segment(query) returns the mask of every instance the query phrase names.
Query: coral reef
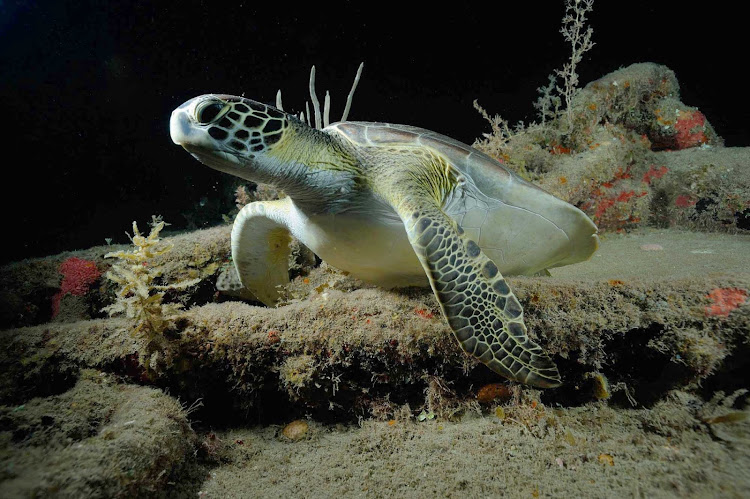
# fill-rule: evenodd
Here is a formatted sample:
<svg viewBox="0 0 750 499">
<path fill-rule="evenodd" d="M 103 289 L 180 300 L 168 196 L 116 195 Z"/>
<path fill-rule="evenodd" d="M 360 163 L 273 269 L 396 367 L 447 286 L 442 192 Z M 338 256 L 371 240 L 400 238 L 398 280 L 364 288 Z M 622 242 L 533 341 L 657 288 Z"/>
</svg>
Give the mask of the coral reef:
<svg viewBox="0 0 750 499">
<path fill-rule="evenodd" d="M 236 281 L 227 226 L 161 238 L 166 224 L 156 217 L 147 236 L 133 222 L 133 247 L 100 247 L 14 263 L 0 270 L 0 496 L 228 497 L 264 491 L 269 495 L 399 495 L 418 486 L 425 495 L 480 496 L 518 495 L 645 496 L 749 496 L 750 423 L 747 410 L 750 366 L 750 148 L 725 148 L 703 112 L 682 102 L 676 74 L 662 65 L 644 63 L 622 68 L 579 88 L 578 66 L 594 43 L 587 22 L 592 0 L 568 0 L 561 33 L 571 48 L 570 60 L 553 74 L 536 104 L 542 122 L 514 127 L 475 104 L 493 128 L 476 146 L 528 179 L 586 211 L 601 229 L 602 246 L 589 263 L 553 270 L 551 277 L 510 277 L 531 334 L 554 357 L 565 379 L 562 388 L 542 391 L 508 383 L 462 353 L 431 293 L 423 289 L 385 290 L 368 286 L 320 261 L 295 240 L 279 308 L 260 307 Z M 235 206 L 284 195 L 269 186 L 233 186 Z M 322 115 L 313 97 L 316 127 L 327 122 L 327 102 Z M 201 421 L 197 436 L 188 419 L 192 412 Z M 677 228 L 731 234 L 684 233 Z M 266 425 L 242 429 L 252 421 Z M 188 409 L 179 400 L 195 401 Z"/>
<path fill-rule="evenodd" d="M 674 72 L 664 66 L 651 63 L 638 63 L 613 72 L 586 85 L 578 95 L 573 105 L 574 113 L 589 124 L 588 129 L 605 123 L 616 125 L 646 137 L 652 150 L 676 150 L 707 145 L 720 147 L 723 143 L 701 112 L 681 102 L 679 84 Z"/>
<path fill-rule="evenodd" d="M 462 353 L 429 289 L 378 290 L 330 267 L 293 240 L 290 277 L 278 308 L 260 307 L 238 282 L 230 259 L 229 226 L 161 238 L 165 223 L 156 217 L 146 237 L 133 222 L 133 247 L 101 247 L 15 263 L 0 270 L 0 496 L 230 496 L 261 488 L 281 497 L 322 489 L 334 495 L 397 495 L 417 483 L 427 495 L 483 496 L 504 494 L 609 496 L 636 495 L 748 495 L 749 418 L 750 318 L 750 148 L 725 148 L 703 113 L 681 102 L 676 74 L 664 66 L 646 63 L 624 67 L 579 89 L 577 67 L 594 42 L 587 20 L 592 0 L 567 0 L 562 33 L 571 48 L 570 60 L 551 77 L 536 105 L 542 122 L 513 128 L 476 105 L 493 127 L 476 145 L 528 179 L 586 211 L 601 228 L 602 246 L 589 263 L 552 270 L 552 277 L 510 277 L 531 334 L 556 359 L 565 380 L 561 388 L 542 391 L 510 384 Z M 269 186 L 233 188 L 237 209 L 249 201 L 284 195 Z M 187 420 L 192 410 L 202 422 L 197 436 Z M 327 116 L 314 104 L 318 128 Z M 251 422 L 267 425 L 249 429 L 230 428 Z M 683 233 L 676 228 L 733 234 Z M 187 410 L 178 400 L 196 400 Z"/>
<path fill-rule="evenodd" d="M 584 210 L 602 231 L 631 229 L 645 225 L 664 227 L 674 226 L 711 231 L 750 230 L 750 148 L 723 148 L 723 142 L 701 111 L 682 102 L 679 83 L 674 72 L 665 66 L 652 63 L 638 63 L 612 72 L 580 88 L 576 69 L 584 53 L 593 46 L 592 30 L 587 24 L 592 1 L 567 1 L 561 32 L 571 47 L 570 60 L 550 77 L 549 84 L 539 89 L 540 97 L 534 105 L 539 113 L 539 122 L 513 128 L 499 115 L 491 116 L 475 101 L 475 106 L 491 125 L 491 131 L 473 145 L 494 157 L 527 179 L 541 184 L 544 188 Z"/>
<path fill-rule="evenodd" d="M 464 356 L 441 317 L 431 293 L 420 289 L 393 292 L 370 287 L 323 266 L 295 279 L 289 286 L 289 300 L 276 310 L 234 302 L 203 304 L 181 312 L 176 327 L 180 332 L 169 337 L 170 355 L 148 381 L 165 385 L 184 399 L 205 398 L 207 405 L 226 415 L 219 407 L 239 409 L 238 415 L 262 409 L 266 416 L 287 411 L 348 418 L 375 414 L 385 401 L 420 408 L 430 385 L 448 404 L 451 396 L 474 397 L 482 386 L 499 381 L 495 375 Z M 541 393 L 543 403 L 597 400 L 607 390 L 616 403 L 651 404 L 672 388 L 700 390 L 700 386 L 743 386 L 742 370 L 747 368 L 748 301 L 741 298 L 750 290 L 750 275 L 735 270 L 746 264 L 748 236 L 713 235 L 710 247 L 705 239 L 686 233 L 677 238 L 665 231 L 633 236 L 607 236 L 600 254 L 584 267 L 556 269 L 552 278 L 512 278 L 530 329 L 555 357 L 566 379 L 562 389 Z M 80 367 L 114 370 L 140 381 L 144 372 L 132 369 L 134 356 L 144 347 L 147 337 L 133 337 L 128 319 L 114 318 L 16 329 L 0 332 L 0 366 L 6 374 L 0 389 L 0 400 L 15 402 L 61 389 Z M 592 373 L 609 379 L 609 389 L 592 387 Z M 647 252 L 640 247 L 657 240 L 664 250 Z M 679 261 L 682 274 L 671 269 Z"/>
<path fill-rule="evenodd" d="M 327 458 L 349 462 L 348 478 L 322 471 L 326 480 L 352 492 L 353 478 L 376 467 L 394 481 L 416 469 L 437 481 L 445 466 L 415 466 L 438 449 L 458 466 L 481 461 L 484 470 L 511 467 L 502 480 L 535 494 L 559 492 L 559 484 L 588 495 L 617 495 L 626 489 L 613 473 L 650 473 L 656 465 L 676 478 L 669 483 L 649 478 L 638 486 L 647 494 L 748 492 L 750 483 L 735 478 L 747 465 L 747 381 L 750 315 L 749 235 L 682 233 L 673 226 L 713 229 L 717 219 L 730 222 L 723 230 L 744 231 L 737 216 L 748 184 L 742 175 L 746 152 L 718 147 L 652 152 L 649 140 L 610 125 L 598 129 L 605 139 L 578 155 L 559 147 L 536 151 L 551 159 L 546 171 L 530 160 L 526 174 L 536 176 L 545 187 L 583 206 L 606 228 L 633 230 L 628 234 L 604 233 L 601 250 L 586 264 L 553 270 L 552 277 L 511 277 L 532 335 L 554 356 L 565 378 L 563 388 L 545 392 L 501 383 L 494 374 L 465 356 L 452 336 L 431 293 L 420 289 L 390 291 L 374 288 L 313 259 L 294 267 L 281 307 L 272 309 L 229 300 L 213 286 L 229 261 L 229 226 L 161 238 L 159 223 L 148 237 L 134 230 L 135 249 L 103 247 L 0 267 L 6 330 L 0 332 L 0 462 L 2 495 L 130 495 L 174 492 L 176 496 L 202 495 L 231 496 L 249 478 L 288 495 L 297 477 L 268 478 L 286 467 L 321 469 L 321 452 L 332 438 L 339 453 Z M 185 400 L 205 399 L 194 415 L 207 425 L 223 426 L 258 421 L 273 425 L 253 429 L 207 430 L 196 438 L 176 397 Z M 444 489 L 475 496 L 501 492 L 499 484 L 451 476 Z M 62 288 L 79 290 L 90 311 L 77 314 L 65 298 L 56 321 L 50 322 L 53 298 Z M 74 257 L 88 276 L 62 285 L 59 269 Z M 114 276 L 119 288 L 92 280 L 94 266 Z M 110 318 L 96 312 L 107 305 L 126 316 Z M 130 385 L 128 381 L 157 385 L 171 393 Z M 360 422 L 360 426 L 322 426 L 320 422 Z M 212 473 L 194 465 L 193 449 Z M 672 230 L 642 230 L 643 221 Z M 725 197 L 711 205 L 715 191 Z M 190 281 L 190 287 L 168 285 Z"/>
<path fill-rule="evenodd" d="M 43 258 L 28 259 L 0 267 L 0 329 L 45 323 L 52 318 L 54 299 L 61 292 L 60 267 L 64 262 L 73 258 L 94 263 L 101 274 L 106 274 L 112 265 L 112 258 L 104 258 L 107 253 L 132 251 L 132 246 L 119 245 L 115 246 L 100 246 Z M 172 236 L 163 241 L 173 249 L 151 258 L 151 267 L 159 270 L 158 282 L 164 283 L 200 280 L 199 284 L 179 291 L 179 300 L 188 305 L 214 296 L 216 279 L 223 266 L 230 263 L 230 226 L 221 226 L 214 228 Z M 114 283 L 106 279 L 99 279 L 81 296 L 66 295 L 60 300 L 58 316 L 54 319 L 59 322 L 72 322 L 80 320 L 107 317 L 101 309 L 114 303 L 116 299 Z M 168 299 L 175 296 L 171 293 L 167 293 Z"/>
</svg>

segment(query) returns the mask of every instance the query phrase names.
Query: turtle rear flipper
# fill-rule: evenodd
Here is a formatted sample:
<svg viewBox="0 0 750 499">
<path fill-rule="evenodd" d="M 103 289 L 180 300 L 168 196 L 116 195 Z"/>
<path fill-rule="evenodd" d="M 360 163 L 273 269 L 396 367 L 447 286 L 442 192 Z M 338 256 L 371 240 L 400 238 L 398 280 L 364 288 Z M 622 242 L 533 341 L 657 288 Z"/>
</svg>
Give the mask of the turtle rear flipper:
<svg viewBox="0 0 750 499">
<path fill-rule="evenodd" d="M 258 300 L 269 306 L 274 306 L 279 299 L 279 287 L 289 283 L 290 231 L 286 228 L 291 200 L 286 198 L 280 200 L 256 202 L 246 205 L 237 216 L 234 223 L 231 237 L 232 247 L 232 255 L 241 283 L 252 292 Z"/>
</svg>

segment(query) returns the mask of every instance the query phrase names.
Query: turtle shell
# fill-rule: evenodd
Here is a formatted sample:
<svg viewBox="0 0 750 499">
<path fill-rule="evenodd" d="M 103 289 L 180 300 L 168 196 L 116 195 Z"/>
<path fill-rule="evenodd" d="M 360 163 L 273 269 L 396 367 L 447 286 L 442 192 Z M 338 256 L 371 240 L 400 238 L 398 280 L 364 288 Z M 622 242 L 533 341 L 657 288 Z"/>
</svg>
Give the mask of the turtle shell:
<svg viewBox="0 0 750 499">
<path fill-rule="evenodd" d="M 581 210 L 523 179 L 489 156 L 474 148 L 444 135 L 414 126 L 372 122 L 340 122 L 327 127 L 326 132 L 343 136 L 354 144 L 363 146 L 404 145 L 428 148 L 445 158 L 457 171 L 470 179 L 470 183 L 490 200 L 495 200 L 497 208 L 487 211 L 490 219 L 482 222 L 480 246 L 491 246 L 494 241 L 520 255 L 513 264 L 509 261 L 508 270 L 513 273 L 531 273 L 542 269 L 571 264 L 588 259 L 598 247 L 597 228 Z M 448 206 L 443 208 L 466 229 L 472 214 L 461 215 Z"/>
<path fill-rule="evenodd" d="M 444 156 L 457 170 L 473 179 L 476 186 L 485 194 L 494 198 L 501 198 L 507 187 L 513 184 L 521 183 L 543 192 L 541 188 L 527 182 L 506 168 L 502 164 L 479 150 L 439 133 L 413 126 L 373 122 L 341 122 L 329 126 L 326 130 L 336 131 L 356 144 L 367 146 L 373 146 L 393 144 L 405 144 L 430 148 Z"/>
</svg>

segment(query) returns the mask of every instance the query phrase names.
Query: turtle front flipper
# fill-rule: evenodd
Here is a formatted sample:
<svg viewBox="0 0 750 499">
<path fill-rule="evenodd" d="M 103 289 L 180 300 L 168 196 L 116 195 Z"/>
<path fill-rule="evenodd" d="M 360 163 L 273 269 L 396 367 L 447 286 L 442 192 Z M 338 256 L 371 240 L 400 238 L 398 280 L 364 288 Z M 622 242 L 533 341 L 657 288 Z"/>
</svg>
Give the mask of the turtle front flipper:
<svg viewBox="0 0 750 499">
<path fill-rule="evenodd" d="M 241 282 L 260 301 L 269 306 L 274 306 L 279 299 L 279 287 L 289 283 L 290 232 L 287 227 L 287 223 L 291 200 L 287 198 L 279 200 L 256 202 L 246 205 L 239 213 L 235 219 L 231 235 L 232 257 Z"/>
<path fill-rule="evenodd" d="M 528 337 L 523 318 L 523 309 L 496 266 L 450 217 L 428 196 L 415 196 L 407 194 L 402 202 L 397 204 L 397 210 L 404 223 L 411 244 L 427 274 L 432 288 L 451 327 L 463 350 L 477 358 L 494 371 L 510 379 L 535 386 L 548 388 L 559 386 L 561 382 L 557 367 L 547 354 Z"/>
</svg>

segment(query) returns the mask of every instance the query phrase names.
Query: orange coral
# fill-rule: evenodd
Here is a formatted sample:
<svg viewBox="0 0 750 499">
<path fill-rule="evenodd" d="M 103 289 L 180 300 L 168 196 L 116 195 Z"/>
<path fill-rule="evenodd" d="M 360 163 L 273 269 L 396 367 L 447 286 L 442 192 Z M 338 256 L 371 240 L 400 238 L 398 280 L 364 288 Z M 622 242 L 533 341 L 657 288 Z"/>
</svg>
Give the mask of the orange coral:
<svg viewBox="0 0 750 499">
<path fill-rule="evenodd" d="M 629 167 L 619 167 L 610 180 L 594 183 L 589 198 L 581 205 L 581 209 L 585 211 L 601 229 L 614 230 L 621 230 L 640 222 L 637 200 L 648 195 L 648 190 L 644 190 L 650 181 L 666 173 L 666 169 L 654 169 L 641 180 L 640 184 L 634 179 Z M 632 186 L 638 186 L 636 190 L 627 188 Z"/>
<path fill-rule="evenodd" d="M 705 311 L 707 316 L 715 316 L 726 317 L 734 310 L 746 302 L 748 295 L 748 291 L 740 288 L 716 288 L 709 293 L 706 297 L 712 301 L 712 304 L 706 307 Z"/>
<path fill-rule="evenodd" d="M 269 330 L 267 334 L 267 341 L 272 344 L 274 344 L 280 342 L 281 340 L 279 332 L 276 330 Z"/>
<path fill-rule="evenodd" d="M 553 143 L 550 147 L 550 153 L 554 155 L 569 154 L 573 151 L 569 148 L 563 146 L 559 144 Z"/>
<path fill-rule="evenodd" d="M 692 196 L 683 194 L 678 196 L 675 200 L 675 205 L 680 208 L 688 208 L 693 206 L 697 204 L 696 200 L 692 198 Z"/>
<path fill-rule="evenodd" d="M 60 306 L 63 296 L 67 294 L 78 296 L 84 296 L 88 292 L 91 285 L 98 280 L 101 275 L 95 262 L 74 257 L 70 257 L 59 265 L 59 272 L 63 277 L 61 283 L 59 292 L 53 296 L 52 305 L 53 312 L 52 317 L 57 316 L 60 310 Z"/>
</svg>

